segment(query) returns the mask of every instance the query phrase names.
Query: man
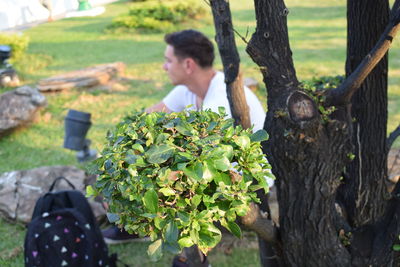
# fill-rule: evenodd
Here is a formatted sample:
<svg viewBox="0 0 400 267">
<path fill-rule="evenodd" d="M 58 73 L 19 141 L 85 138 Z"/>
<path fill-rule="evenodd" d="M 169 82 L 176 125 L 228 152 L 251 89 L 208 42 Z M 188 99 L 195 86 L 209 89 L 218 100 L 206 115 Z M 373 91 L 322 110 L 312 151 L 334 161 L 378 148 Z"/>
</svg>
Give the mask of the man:
<svg viewBox="0 0 400 267">
<path fill-rule="evenodd" d="M 167 73 L 171 81 L 176 87 L 160 102 L 146 109 L 146 112 L 164 111 L 165 112 L 177 112 L 186 109 L 192 109 L 196 110 L 207 109 L 217 112 L 219 107 L 224 107 L 228 116 L 231 117 L 231 113 L 226 91 L 226 86 L 223 73 L 215 70 L 213 67 L 214 55 L 214 48 L 212 43 L 206 36 L 199 32 L 194 30 L 184 30 L 175 33 L 167 34 L 164 39 L 167 45 L 165 51 L 165 61 L 163 67 Z M 245 94 L 250 113 L 250 119 L 255 131 L 263 128 L 265 113 L 258 99 L 251 90 L 245 87 Z M 103 235 L 106 243 L 111 244 L 120 243 L 132 240 L 139 240 L 137 235 L 131 235 L 124 231 L 122 231 L 116 227 L 112 227 L 103 231 Z M 182 256 L 174 258 L 173 267 L 186 266 L 185 257 L 181 255 Z M 200 260 L 204 266 L 208 266 L 206 259 L 200 252 Z M 198 254 L 197 250 L 193 250 L 186 251 L 186 254 Z"/>
<path fill-rule="evenodd" d="M 226 91 L 226 86 L 223 73 L 215 70 L 212 65 L 214 60 L 214 50 L 213 45 L 209 39 L 200 32 L 193 30 L 186 30 L 165 35 L 165 41 L 167 44 L 165 51 L 165 62 L 163 66 L 171 81 L 176 86 L 162 101 L 145 110 L 148 112 L 158 111 L 173 112 L 183 111 L 188 105 L 192 105 L 191 109 L 199 110 L 202 109 L 210 109 L 218 113 L 218 107 L 224 107 L 229 117 L 231 117 L 231 113 Z M 249 107 L 251 123 L 254 125 L 254 131 L 258 130 L 263 128 L 265 113 L 258 99 L 251 90 L 246 87 L 244 88 L 247 103 Z"/>
</svg>

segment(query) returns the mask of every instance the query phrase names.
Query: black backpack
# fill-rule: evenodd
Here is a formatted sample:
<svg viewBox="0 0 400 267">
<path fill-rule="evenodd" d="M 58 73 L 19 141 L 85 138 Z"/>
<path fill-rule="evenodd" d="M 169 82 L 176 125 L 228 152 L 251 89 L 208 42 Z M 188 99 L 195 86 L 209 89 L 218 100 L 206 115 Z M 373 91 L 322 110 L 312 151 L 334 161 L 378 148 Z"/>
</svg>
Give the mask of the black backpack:
<svg viewBox="0 0 400 267">
<path fill-rule="evenodd" d="M 38 199 L 34 209 L 31 222 L 29 223 L 24 246 L 26 267 L 93 267 L 102 266 L 115 267 L 117 258 L 116 254 L 109 256 L 107 246 L 104 241 L 99 227 L 96 221 L 90 206 L 85 197 L 80 191 L 71 190 L 52 192 L 55 185 L 59 180 L 63 179 L 74 189 L 74 187 L 68 180 L 63 177 L 58 177 L 51 186 L 48 193 Z"/>
</svg>

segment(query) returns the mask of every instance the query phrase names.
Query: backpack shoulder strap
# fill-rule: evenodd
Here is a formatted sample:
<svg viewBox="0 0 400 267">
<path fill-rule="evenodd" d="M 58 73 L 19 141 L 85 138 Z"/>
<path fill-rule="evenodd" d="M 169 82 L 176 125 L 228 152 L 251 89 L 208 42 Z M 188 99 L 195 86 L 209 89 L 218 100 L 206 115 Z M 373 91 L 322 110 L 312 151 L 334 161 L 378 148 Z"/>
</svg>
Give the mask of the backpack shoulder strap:
<svg viewBox="0 0 400 267">
<path fill-rule="evenodd" d="M 66 178 L 62 176 L 60 176 L 56 178 L 55 179 L 51 185 L 48 191 L 48 192 L 52 192 L 56 184 L 61 180 L 62 180 L 66 181 L 69 186 L 74 190 L 76 189 L 74 185 Z"/>
</svg>

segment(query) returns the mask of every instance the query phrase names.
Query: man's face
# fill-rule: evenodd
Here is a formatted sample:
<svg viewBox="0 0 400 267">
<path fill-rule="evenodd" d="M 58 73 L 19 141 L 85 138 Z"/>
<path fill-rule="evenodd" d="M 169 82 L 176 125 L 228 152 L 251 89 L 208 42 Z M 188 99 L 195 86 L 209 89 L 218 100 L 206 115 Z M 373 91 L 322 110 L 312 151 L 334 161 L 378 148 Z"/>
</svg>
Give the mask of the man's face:
<svg viewBox="0 0 400 267">
<path fill-rule="evenodd" d="M 184 85 L 187 78 L 187 73 L 184 66 L 185 64 L 185 60 L 183 59 L 179 59 L 179 58 L 175 56 L 174 49 L 171 45 L 167 45 L 164 55 L 165 57 L 165 61 L 163 65 L 163 68 L 167 73 L 170 79 L 172 84 L 175 85 L 183 84 Z"/>
</svg>

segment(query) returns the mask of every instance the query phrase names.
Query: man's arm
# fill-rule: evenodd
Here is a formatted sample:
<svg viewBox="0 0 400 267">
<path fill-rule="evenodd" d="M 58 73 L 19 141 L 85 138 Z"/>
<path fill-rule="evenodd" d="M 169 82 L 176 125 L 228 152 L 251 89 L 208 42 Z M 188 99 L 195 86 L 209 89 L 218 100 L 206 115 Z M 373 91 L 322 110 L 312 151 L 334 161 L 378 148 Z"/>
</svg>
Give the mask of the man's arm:
<svg viewBox="0 0 400 267">
<path fill-rule="evenodd" d="M 163 101 L 160 101 L 160 102 L 144 110 L 148 113 L 160 111 L 162 112 L 171 113 L 172 111 L 165 105 Z"/>
</svg>

